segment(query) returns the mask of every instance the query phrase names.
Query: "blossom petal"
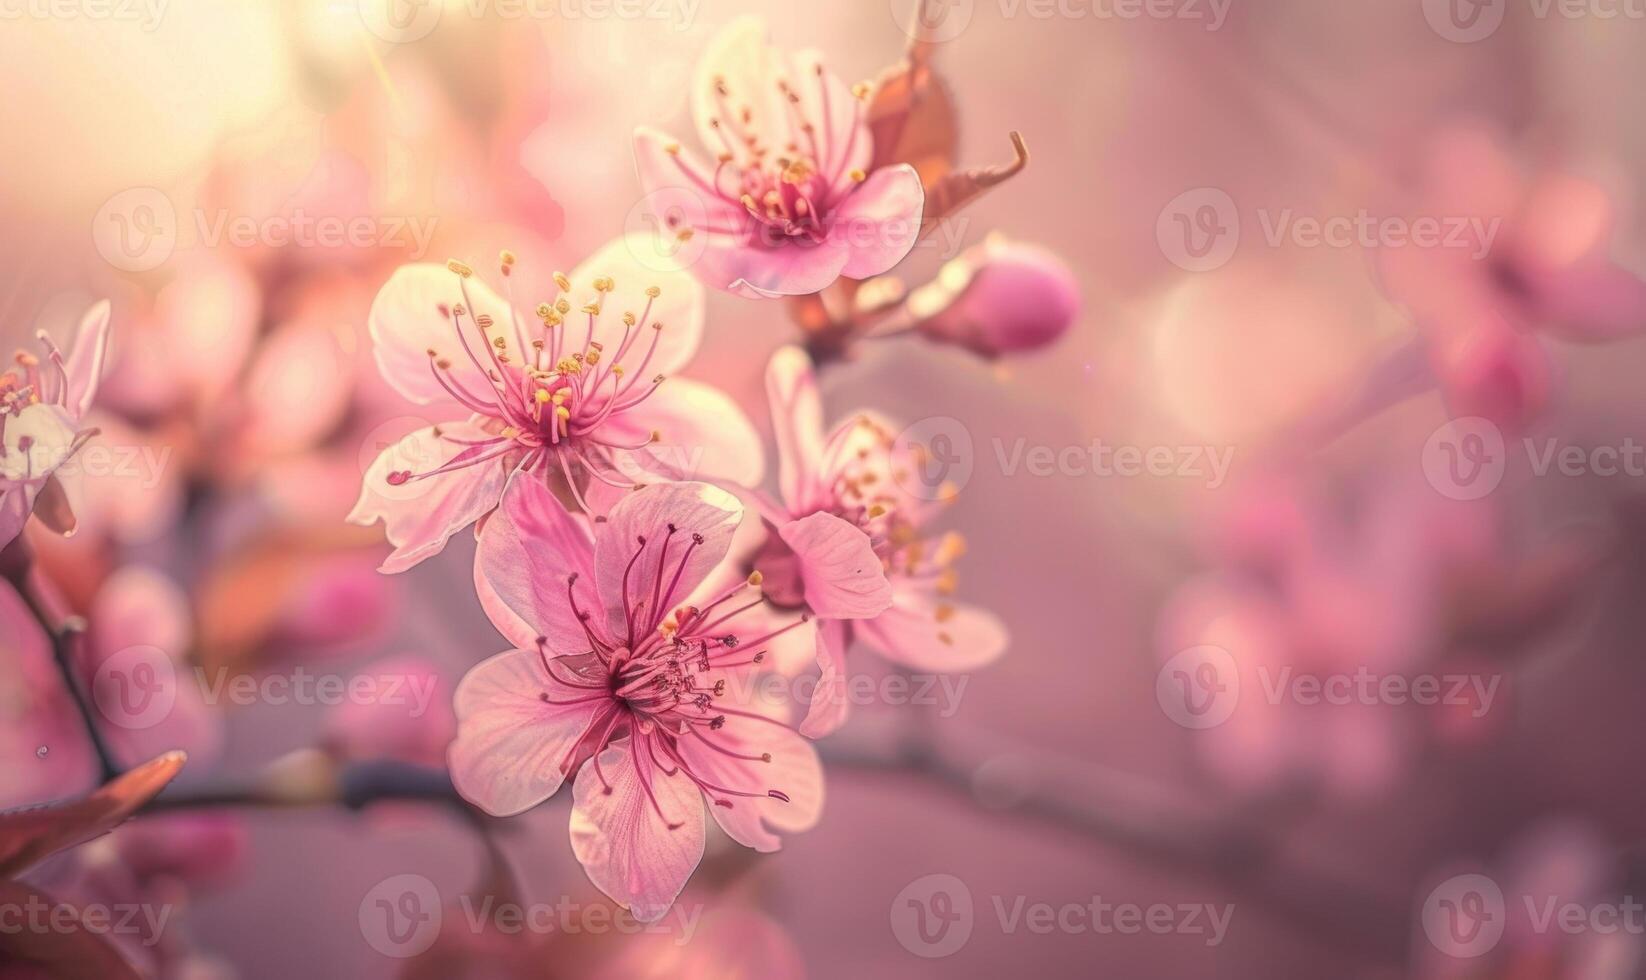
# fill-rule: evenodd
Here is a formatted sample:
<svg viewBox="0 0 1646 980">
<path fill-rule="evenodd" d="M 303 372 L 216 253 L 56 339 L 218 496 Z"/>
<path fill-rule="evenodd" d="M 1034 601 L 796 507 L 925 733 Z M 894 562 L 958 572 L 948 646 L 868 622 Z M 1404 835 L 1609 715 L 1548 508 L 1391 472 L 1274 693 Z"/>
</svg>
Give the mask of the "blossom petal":
<svg viewBox="0 0 1646 980">
<path fill-rule="evenodd" d="M 537 652 L 516 650 L 496 655 L 473 668 L 460 683 L 454 701 L 459 728 L 447 757 L 454 785 L 463 797 L 494 816 L 513 816 L 534 807 L 557 792 L 564 781 L 576 747 L 603 707 L 611 706 L 610 698 L 582 701 L 593 693 L 558 682 L 547 674 Z"/>
<path fill-rule="evenodd" d="M 930 591 L 907 583 L 896 583 L 892 606 L 875 618 L 857 624 L 857 634 L 862 641 L 889 659 L 903 666 L 920 671 L 963 672 L 980 668 L 998 659 L 1009 644 L 1009 634 L 998 617 L 983 609 L 965 604 L 940 602 Z"/>
<path fill-rule="evenodd" d="M 639 127 L 634 134 L 634 152 L 639 180 L 647 195 L 657 195 L 660 204 L 678 203 L 682 212 L 673 216 L 683 226 L 678 228 L 669 223 L 670 215 L 652 216 L 665 224 L 653 227 L 653 235 L 668 235 L 690 226 L 694 236 L 710 234 L 710 229 L 724 230 L 743 227 L 749 214 L 738 202 L 716 187 L 715 170 L 707 166 L 700 156 L 660 131 L 647 127 Z M 681 251 L 689 254 L 689 249 L 682 247 Z M 699 221 L 708 227 L 697 227 Z"/>
<path fill-rule="evenodd" d="M 78 431 L 72 418 L 59 406 L 43 403 L 35 403 L 24 408 L 16 415 L 6 420 L 0 445 L 0 480 L 41 482 L 72 456 L 76 446 Z"/>
<path fill-rule="evenodd" d="M 411 433 L 377 457 L 364 478 L 361 495 L 347 521 L 364 526 L 383 520 L 387 539 L 396 549 L 380 568 L 387 573 L 401 572 L 440 552 L 452 535 L 496 508 L 512 470 L 511 458 L 494 459 L 392 486 L 389 475 L 398 472 L 428 473 L 473 448 L 453 440 L 473 442 L 494 438 L 479 426 L 466 422 L 434 426 Z"/>
<path fill-rule="evenodd" d="M 807 605 L 820 617 L 832 619 L 863 619 L 878 615 L 890 606 L 893 596 L 891 586 L 867 534 L 853 524 L 826 512 L 820 512 L 779 527 L 779 535 L 794 552 L 801 568 Z"/>
<path fill-rule="evenodd" d="M 576 779 L 570 833 L 573 851 L 593 883 L 641 922 L 655 921 L 665 913 L 679 895 L 705 851 L 706 829 L 701 795 L 695 784 L 682 772 L 666 775 L 644 743 L 637 749 L 631 739 L 623 739 L 583 766 Z"/>
<path fill-rule="evenodd" d="M 634 463 L 642 470 L 636 477 L 657 474 L 673 480 L 723 480 L 742 486 L 756 485 L 763 479 L 765 462 L 759 435 L 741 407 L 718 388 L 689 379 L 670 378 L 640 404 L 611 419 L 609 425 L 622 442 L 631 444 L 645 440 L 647 433 L 658 432 L 660 440 L 623 456 Z"/>
<path fill-rule="evenodd" d="M 778 721 L 731 715 L 719 731 L 707 732 L 692 727 L 680 740 L 678 750 L 694 774 L 711 784 L 738 791 L 758 794 L 750 797 L 726 795 L 721 798 L 729 807 L 711 798 L 709 812 L 726 833 L 739 843 L 765 853 L 781 849 L 782 839 L 773 831 L 798 832 L 813 828 L 820 819 L 824 796 L 823 771 L 816 751 L 806 739 Z M 787 801 L 766 794 L 774 790 L 787 797 Z M 771 761 L 760 761 L 763 755 L 769 755 Z"/>
<path fill-rule="evenodd" d="M 582 307 L 600 298 L 593 285 L 597 278 L 611 279 L 615 287 L 602 298 L 591 334 L 593 341 L 602 345 L 604 357 L 625 367 L 639 383 L 657 373 L 670 374 L 684 367 L 696 353 L 703 334 L 705 303 L 703 288 L 694 276 L 681 268 L 659 269 L 655 257 L 655 242 L 647 235 L 631 234 L 609 242 L 568 274 L 573 288 L 566 296 L 572 307 L 563 329 L 580 343 L 588 330 Z M 634 313 L 637 323 L 632 329 L 626 326 L 623 313 Z M 646 293 L 654 286 L 660 294 L 655 299 Z M 642 263 L 641 255 L 651 259 L 651 264 Z M 622 352 L 628 337 L 628 353 Z"/>
<path fill-rule="evenodd" d="M 65 802 L 0 812 L 0 879 L 15 877 L 55 853 L 102 836 L 120 825 L 145 804 L 161 792 L 182 769 L 188 758 L 184 752 L 170 752 L 129 770 L 85 797 Z"/>
<path fill-rule="evenodd" d="M 595 611 L 593 536 L 581 520 L 570 513 L 539 478 L 514 479 L 503 494 L 501 505 L 488 521 L 480 537 L 475 566 L 475 578 L 482 605 L 496 628 L 512 643 L 521 649 L 535 650 L 539 636 L 546 639 L 549 656 L 587 652 L 589 646 L 586 634 L 569 601 L 567 578 L 576 573 L 580 607 L 589 613 Z"/>
<path fill-rule="evenodd" d="M 746 137 L 756 137 L 761 145 L 779 148 L 789 145 L 790 129 L 787 105 L 776 83 L 785 71 L 781 54 L 770 45 L 765 24 L 759 17 L 743 16 L 728 23 L 709 43 L 697 64 L 692 87 L 692 113 L 702 145 L 713 155 L 731 149 L 742 150 Z"/>
<path fill-rule="evenodd" d="M 839 728 L 848 717 L 850 706 L 847 696 L 846 653 L 848 638 L 845 624 L 837 620 L 823 620 L 818 626 L 816 633 L 816 660 L 821 672 L 807 713 L 799 732 L 807 738 L 817 739 L 826 736 Z"/>
<path fill-rule="evenodd" d="M 766 372 L 766 385 L 779 456 L 779 488 L 784 503 L 796 514 L 812 509 L 810 503 L 822 463 L 824 445 L 822 404 L 813 367 L 809 357 L 799 347 L 785 346 L 773 355 Z"/>
<path fill-rule="evenodd" d="M 700 278 L 714 286 L 748 298 L 774 298 L 820 292 L 839 278 L 851 257 L 849 244 L 844 240 L 831 235 L 820 244 L 795 244 L 786 241 L 770 246 L 757 242 L 742 244 L 719 238 L 711 238 L 693 268 Z"/>
<path fill-rule="evenodd" d="M 65 371 L 67 381 L 64 403 L 73 418 L 80 419 L 90 410 L 101 382 L 107 358 L 110 330 L 110 303 L 105 300 L 94 305 L 82 319 L 72 348 L 66 356 Z"/>
<path fill-rule="evenodd" d="M 843 275 L 857 280 L 886 273 L 906 257 L 919 237 L 925 196 L 918 174 L 911 166 L 904 164 L 878 170 L 846 198 L 831 216 L 830 240 L 843 238 L 849 248 L 849 257 L 842 271 Z"/>
<path fill-rule="evenodd" d="M 499 326 L 511 323 L 510 307 L 478 278 L 464 279 L 446 267 L 426 262 L 399 267 L 379 292 L 372 305 L 368 322 L 376 361 L 385 381 L 411 403 L 447 408 L 454 417 L 469 412 L 437 379 L 428 352 L 432 350 L 449 363 L 454 380 L 473 396 L 490 399 L 493 384 L 464 348 L 465 340 L 482 359 L 486 340 L 479 335 L 473 316 L 490 315 Z M 462 303 L 470 310 L 460 321 L 468 336 L 461 339 L 452 314 L 440 312 Z M 503 330 L 502 336 L 512 336 L 512 330 Z"/>
<path fill-rule="evenodd" d="M 657 484 L 636 491 L 617 504 L 595 532 L 595 571 L 598 591 L 606 612 L 608 628 L 613 638 L 625 639 L 629 628 L 626 605 L 642 623 L 660 620 L 670 607 L 689 596 L 726 556 L 743 513 L 742 505 L 732 494 L 706 483 Z M 625 576 L 628 584 L 627 602 L 624 594 Z"/>
</svg>

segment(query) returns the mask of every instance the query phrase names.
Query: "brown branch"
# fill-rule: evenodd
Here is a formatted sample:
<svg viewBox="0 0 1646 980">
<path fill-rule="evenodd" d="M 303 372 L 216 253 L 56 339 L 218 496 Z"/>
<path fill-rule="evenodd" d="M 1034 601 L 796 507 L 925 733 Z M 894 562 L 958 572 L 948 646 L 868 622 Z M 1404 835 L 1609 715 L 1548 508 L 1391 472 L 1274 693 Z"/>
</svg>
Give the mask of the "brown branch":
<svg viewBox="0 0 1646 980">
<path fill-rule="evenodd" d="M 32 550 L 24 537 L 20 536 L 0 550 L 0 574 L 15 590 L 51 644 L 53 659 L 67 693 L 81 718 L 100 770 L 100 782 L 106 783 L 120 776 L 121 770 L 101 732 L 91 700 L 75 665 L 74 651 L 82 641 L 87 628 L 84 620 L 75 616 L 60 617 L 52 612 L 48 585 L 37 568 Z"/>
</svg>

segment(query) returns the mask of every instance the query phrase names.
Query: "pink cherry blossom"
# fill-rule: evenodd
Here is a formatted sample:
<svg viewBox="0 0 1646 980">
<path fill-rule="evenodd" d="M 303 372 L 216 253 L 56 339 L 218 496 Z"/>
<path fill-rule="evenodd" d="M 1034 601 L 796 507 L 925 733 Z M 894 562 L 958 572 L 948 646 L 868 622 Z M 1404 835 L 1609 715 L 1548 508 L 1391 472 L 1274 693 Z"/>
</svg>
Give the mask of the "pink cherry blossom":
<svg viewBox="0 0 1646 980">
<path fill-rule="evenodd" d="M 666 377 L 690 361 L 702 333 L 703 289 L 684 272 L 652 272 L 635 262 L 635 248 L 618 239 L 568 276 L 555 274 L 554 291 L 529 314 L 492 292 L 463 266 L 405 265 L 384 286 L 372 308 L 370 326 L 378 365 L 388 383 L 437 421 L 386 449 L 371 466 L 350 521 L 367 525 L 382 519 L 395 550 L 382 569 L 400 572 L 441 551 L 450 536 L 494 510 L 510 477 L 519 472 L 540 479 L 558 478 L 586 511 L 591 485 L 626 489 L 648 477 L 681 478 L 694 474 L 736 480 L 757 479 L 763 468 L 758 439 L 744 413 L 718 389 L 697 382 Z M 512 255 L 501 266 L 512 291 Z"/>
<path fill-rule="evenodd" d="M 770 533 L 752 562 L 765 578 L 766 594 L 779 609 L 806 610 L 817 619 L 813 651 L 822 674 L 801 732 L 815 739 L 842 725 L 847 714 L 845 661 L 848 645 L 857 638 L 899 666 L 921 671 L 959 672 L 977 669 L 1001 657 L 1008 643 L 1006 628 L 991 612 L 952 600 L 957 581 L 954 564 L 964 551 L 963 539 L 955 532 L 933 537 L 926 529 L 945 501 L 952 494 L 907 487 L 919 466 L 915 447 L 898 447 L 891 424 L 863 413 L 825 434 L 821 401 L 812 364 L 803 352 L 793 347 L 779 350 L 768 367 L 767 383 L 780 457 L 780 502 L 758 497 Z"/>
<path fill-rule="evenodd" d="M 476 582 L 493 623 L 519 647 L 476 666 L 460 684 L 455 701 L 460 731 L 448 757 L 455 785 L 466 798 L 496 816 L 516 815 L 548 799 L 573 774 L 572 848 L 594 884 L 642 921 L 654 921 L 669 908 L 702 856 L 705 844 L 704 802 L 728 837 L 764 853 L 782 846 L 777 832 L 805 831 L 818 821 L 823 795 L 821 767 L 811 744 L 766 711 L 737 707 L 773 636 L 741 632 L 741 615 L 763 601 L 747 581 L 701 600 L 694 594 L 725 557 L 744 512 L 734 496 L 702 483 L 649 486 L 624 498 L 592 532 L 537 480 L 515 480 L 483 533 L 476 562 Z M 799 619 L 773 632 L 797 628 Z"/>
<path fill-rule="evenodd" d="M 1448 239 L 1433 246 L 1386 249 L 1379 258 L 1384 289 L 1414 317 L 1429 346 L 1431 367 L 1456 415 L 1481 415 L 1505 426 L 1519 427 L 1541 410 L 1549 398 L 1553 371 L 1542 337 L 1589 343 L 1609 342 L 1646 331 L 1646 281 L 1613 259 L 1611 239 L 1618 219 L 1607 191 L 1591 181 L 1554 169 L 1524 174 L 1494 133 L 1476 127 L 1457 127 L 1436 138 L 1425 160 L 1423 214 L 1471 222 L 1466 243 Z"/>
<path fill-rule="evenodd" d="M 988 358 L 1037 349 L 1057 341 L 1080 315 L 1080 285 L 1063 259 L 1043 247 L 992 237 L 949 263 L 935 282 L 916 293 L 915 306 L 925 292 L 942 305 L 938 313 L 920 321 L 920 331 L 927 338 L 960 346 Z"/>
<path fill-rule="evenodd" d="M 716 162 L 712 166 L 663 134 L 645 127 L 635 133 L 635 153 L 640 181 L 670 225 L 658 233 L 675 235 L 681 250 L 693 256 L 692 270 L 710 286 L 754 297 L 817 293 L 842 276 L 861 279 L 883 274 L 903 260 L 919 235 L 925 195 L 916 169 L 903 163 L 865 172 L 872 164 L 875 143 L 867 122 L 865 85 L 852 90 L 825 67 L 818 52 L 783 53 L 768 45 L 763 24 L 746 17 L 727 26 L 712 43 L 699 66 L 693 85 L 693 112 L 701 141 Z"/>
<path fill-rule="evenodd" d="M 102 377 L 108 342 L 109 306 L 105 301 L 94 306 L 83 318 L 73 348 L 65 355 L 43 332 L 39 336 L 46 359 L 19 352 L 15 370 L 0 373 L 0 548 L 20 535 L 27 518 L 36 513 L 55 530 L 68 531 L 74 527 L 74 518 L 62 486 L 52 475 L 96 432 L 83 428 L 81 422 L 90 409 Z"/>
</svg>

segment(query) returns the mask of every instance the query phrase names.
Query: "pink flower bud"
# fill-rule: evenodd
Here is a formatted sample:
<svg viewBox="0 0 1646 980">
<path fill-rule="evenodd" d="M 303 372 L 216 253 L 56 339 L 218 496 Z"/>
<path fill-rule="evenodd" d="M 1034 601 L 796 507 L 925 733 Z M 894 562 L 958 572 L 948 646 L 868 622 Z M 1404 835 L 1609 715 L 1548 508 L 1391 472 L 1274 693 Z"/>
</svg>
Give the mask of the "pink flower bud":
<svg viewBox="0 0 1646 980">
<path fill-rule="evenodd" d="M 913 301 L 916 307 L 947 300 L 946 305 L 921 323 L 920 330 L 934 340 L 958 345 L 987 358 L 1040 348 L 1057 340 L 1072 324 L 1080 312 L 1079 286 L 1071 270 L 1058 256 L 1043 247 L 993 238 L 968 250 L 945 267 L 931 291 Z"/>
</svg>

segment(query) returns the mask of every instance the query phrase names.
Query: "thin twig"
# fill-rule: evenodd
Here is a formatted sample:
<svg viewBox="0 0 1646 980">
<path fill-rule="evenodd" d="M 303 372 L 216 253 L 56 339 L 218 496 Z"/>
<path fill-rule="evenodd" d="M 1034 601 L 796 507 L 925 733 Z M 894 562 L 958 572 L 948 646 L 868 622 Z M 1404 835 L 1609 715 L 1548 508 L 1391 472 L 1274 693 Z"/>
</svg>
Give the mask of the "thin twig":
<svg viewBox="0 0 1646 980">
<path fill-rule="evenodd" d="M 81 719 L 99 767 L 102 783 L 120 776 L 121 769 L 103 736 L 89 696 L 75 666 L 74 651 L 86 632 L 85 620 L 75 616 L 59 618 L 51 610 L 45 594 L 47 587 L 25 539 L 19 537 L 0 551 L 0 573 L 13 587 L 50 642 L 54 661 L 64 686 Z"/>
</svg>

